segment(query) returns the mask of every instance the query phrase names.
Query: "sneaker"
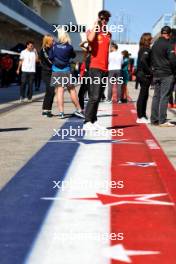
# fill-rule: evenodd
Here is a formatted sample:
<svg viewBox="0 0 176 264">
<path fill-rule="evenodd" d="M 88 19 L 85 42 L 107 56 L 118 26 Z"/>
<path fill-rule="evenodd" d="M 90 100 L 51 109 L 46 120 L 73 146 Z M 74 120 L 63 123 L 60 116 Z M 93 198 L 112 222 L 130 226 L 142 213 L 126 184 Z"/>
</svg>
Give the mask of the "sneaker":
<svg viewBox="0 0 176 264">
<path fill-rule="evenodd" d="M 97 129 L 93 123 L 89 122 L 85 123 L 83 126 L 83 130 L 88 131 L 97 131 Z"/>
<path fill-rule="evenodd" d="M 51 111 L 43 111 L 42 114 L 43 116 L 51 118 L 49 117 L 53 117 L 53 113 L 52 115 Z"/>
<path fill-rule="evenodd" d="M 63 119 L 64 117 L 64 112 L 60 112 L 58 115 L 60 119 Z"/>
<path fill-rule="evenodd" d="M 136 123 L 141 124 L 150 124 L 150 122 L 147 118 L 143 117 L 141 118 L 137 118 Z"/>
<path fill-rule="evenodd" d="M 43 111 L 42 114 L 42 116 L 47 116 L 48 111 Z"/>
<path fill-rule="evenodd" d="M 153 122 L 151 122 L 151 125 L 154 126 L 159 126 L 159 122 L 157 121 Z"/>
<path fill-rule="evenodd" d="M 118 104 L 122 104 L 122 101 L 120 100 L 117 101 Z"/>
<path fill-rule="evenodd" d="M 124 103 L 128 103 L 128 99 L 121 99 L 121 102 Z"/>
<path fill-rule="evenodd" d="M 112 100 L 107 100 L 106 103 L 112 104 Z"/>
<path fill-rule="evenodd" d="M 50 110 L 49 112 L 48 110 L 47 115 L 48 119 L 49 118 L 53 117 L 53 115 Z"/>
<path fill-rule="evenodd" d="M 77 110 L 72 114 L 74 115 L 81 118 L 85 118 L 85 116 L 83 112 L 84 111 Z"/>
<path fill-rule="evenodd" d="M 175 127 L 175 124 L 173 124 L 169 122 L 166 122 L 158 125 L 161 127 Z"/>
<path fill-rule="evenodd" d="M 24 98 L 20 97 L 20 103 L 23 103 L 24 102 Z"/>
<path fill-rule="evenodd" d="M 31 99 L 27 99 L 27 103 L 28 101 L 29 103 L 33 101 L 32 98 Z"/>
<path fill-rule="evenodd" d="M 108 130 L 108 129 L 98 124 L 97 120 L 96 122 L 93 123 L 93 124 L 97 129 L 98 130 L 104 130 L 104 131 Z"/>
</svg>

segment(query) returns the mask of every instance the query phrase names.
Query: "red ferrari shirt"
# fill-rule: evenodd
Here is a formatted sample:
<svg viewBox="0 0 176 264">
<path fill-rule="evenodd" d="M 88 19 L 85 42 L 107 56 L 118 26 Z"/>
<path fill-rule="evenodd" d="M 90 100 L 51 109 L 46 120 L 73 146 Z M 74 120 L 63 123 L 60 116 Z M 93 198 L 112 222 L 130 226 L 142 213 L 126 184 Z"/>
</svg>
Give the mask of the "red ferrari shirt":
<svg viewBox="0 0 176 264">
<path fill-rule="evenodd" d="M 109 47 L 111 39 L 111 35 L 110 33 L 106 34 L 102 32 L 98 32 L 94 40 L 90 44 L 90 45 L 92 49 L 91 57 L 90 68 L 97 68 L 104 71 L 108 71 L 108 63 L 109 51 Z"/>
</svg>

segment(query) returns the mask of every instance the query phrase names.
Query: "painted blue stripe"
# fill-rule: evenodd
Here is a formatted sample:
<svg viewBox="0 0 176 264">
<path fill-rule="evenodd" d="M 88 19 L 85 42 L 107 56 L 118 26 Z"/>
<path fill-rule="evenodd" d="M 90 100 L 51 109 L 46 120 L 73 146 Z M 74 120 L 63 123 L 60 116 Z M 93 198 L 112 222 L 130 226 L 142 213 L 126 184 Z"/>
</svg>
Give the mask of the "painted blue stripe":
<svg viewBox="0 0 176 264">
<path fill-rule="evenodd" d="M 79 146 L 79 144 L 48 143 L 37 152 L 31 159 L 13 178 L 4 188 L 0 193 L 0 264 L 19 264 L 24 263 L 25 259 L 29 253 L 50 207 L 52 205 L 52 201 L 46 201 L 39 199 L 42 197 L 54 197 L 58 190 L 57 188 L 53 189 L 53 181 L 62 181 L 64 178 L 68 169 Z M 71 126 L 74 128 L 81 126 L 81 122 L 75 122 L 72 118 L 73 122 L 66 122 L 62 128 L 67 129 Z M 57 135 L 56 137 L 52 137 L 52 139 L 59 139 Z"/>
</svg>

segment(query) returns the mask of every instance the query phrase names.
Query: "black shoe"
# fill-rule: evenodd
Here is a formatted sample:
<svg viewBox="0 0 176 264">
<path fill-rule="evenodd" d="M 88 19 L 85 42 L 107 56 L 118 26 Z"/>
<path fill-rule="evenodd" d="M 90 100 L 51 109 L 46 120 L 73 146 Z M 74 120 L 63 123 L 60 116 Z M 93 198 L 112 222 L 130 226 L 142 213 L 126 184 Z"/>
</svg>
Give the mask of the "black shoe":
<svg viewBox="0 0 176 264">
<path fill-rule="evenodd" d="M 122 103 L 128 103 L 128 100 L 126 99 L 121 99 Z"/>
<path fill-rule="evenodd" d="M 52 115 L 51 111 L 44 111 L 43 110 L 42 115 L 50 118 L 53 117 L 53 113 Z"/>
<path fill-rule="evenodd" d="M 49 118 L 53 117 L 53 115 L 50 111 L 48 112 L 47 113 L 47 117 Z"/>
</svg>

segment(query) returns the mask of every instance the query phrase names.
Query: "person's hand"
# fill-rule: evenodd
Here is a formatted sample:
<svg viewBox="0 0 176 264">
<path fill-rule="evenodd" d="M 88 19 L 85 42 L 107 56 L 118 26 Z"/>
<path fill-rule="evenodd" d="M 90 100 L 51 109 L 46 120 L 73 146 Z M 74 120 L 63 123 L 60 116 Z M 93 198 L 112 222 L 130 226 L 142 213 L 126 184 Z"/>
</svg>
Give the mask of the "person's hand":
<svg viewBox="0 0 176 264">
<path fill-rule="evenodd" d="M 18 69 L 17 68 L 16 74 L 19 75 L 20 74 L 20 70 Z"/>
<path fill-rule="evenodd" d="M 94 24 L 93 31 L 96 33 L 100 31 L 100 23 L 99 19 L 97 19 Z"/>
<path fill-rule="evenodd" d="M 94 24 L 94 28 L 95 27 L 99 25 L 99 19 L 97 19 Z"/>
</svg>

